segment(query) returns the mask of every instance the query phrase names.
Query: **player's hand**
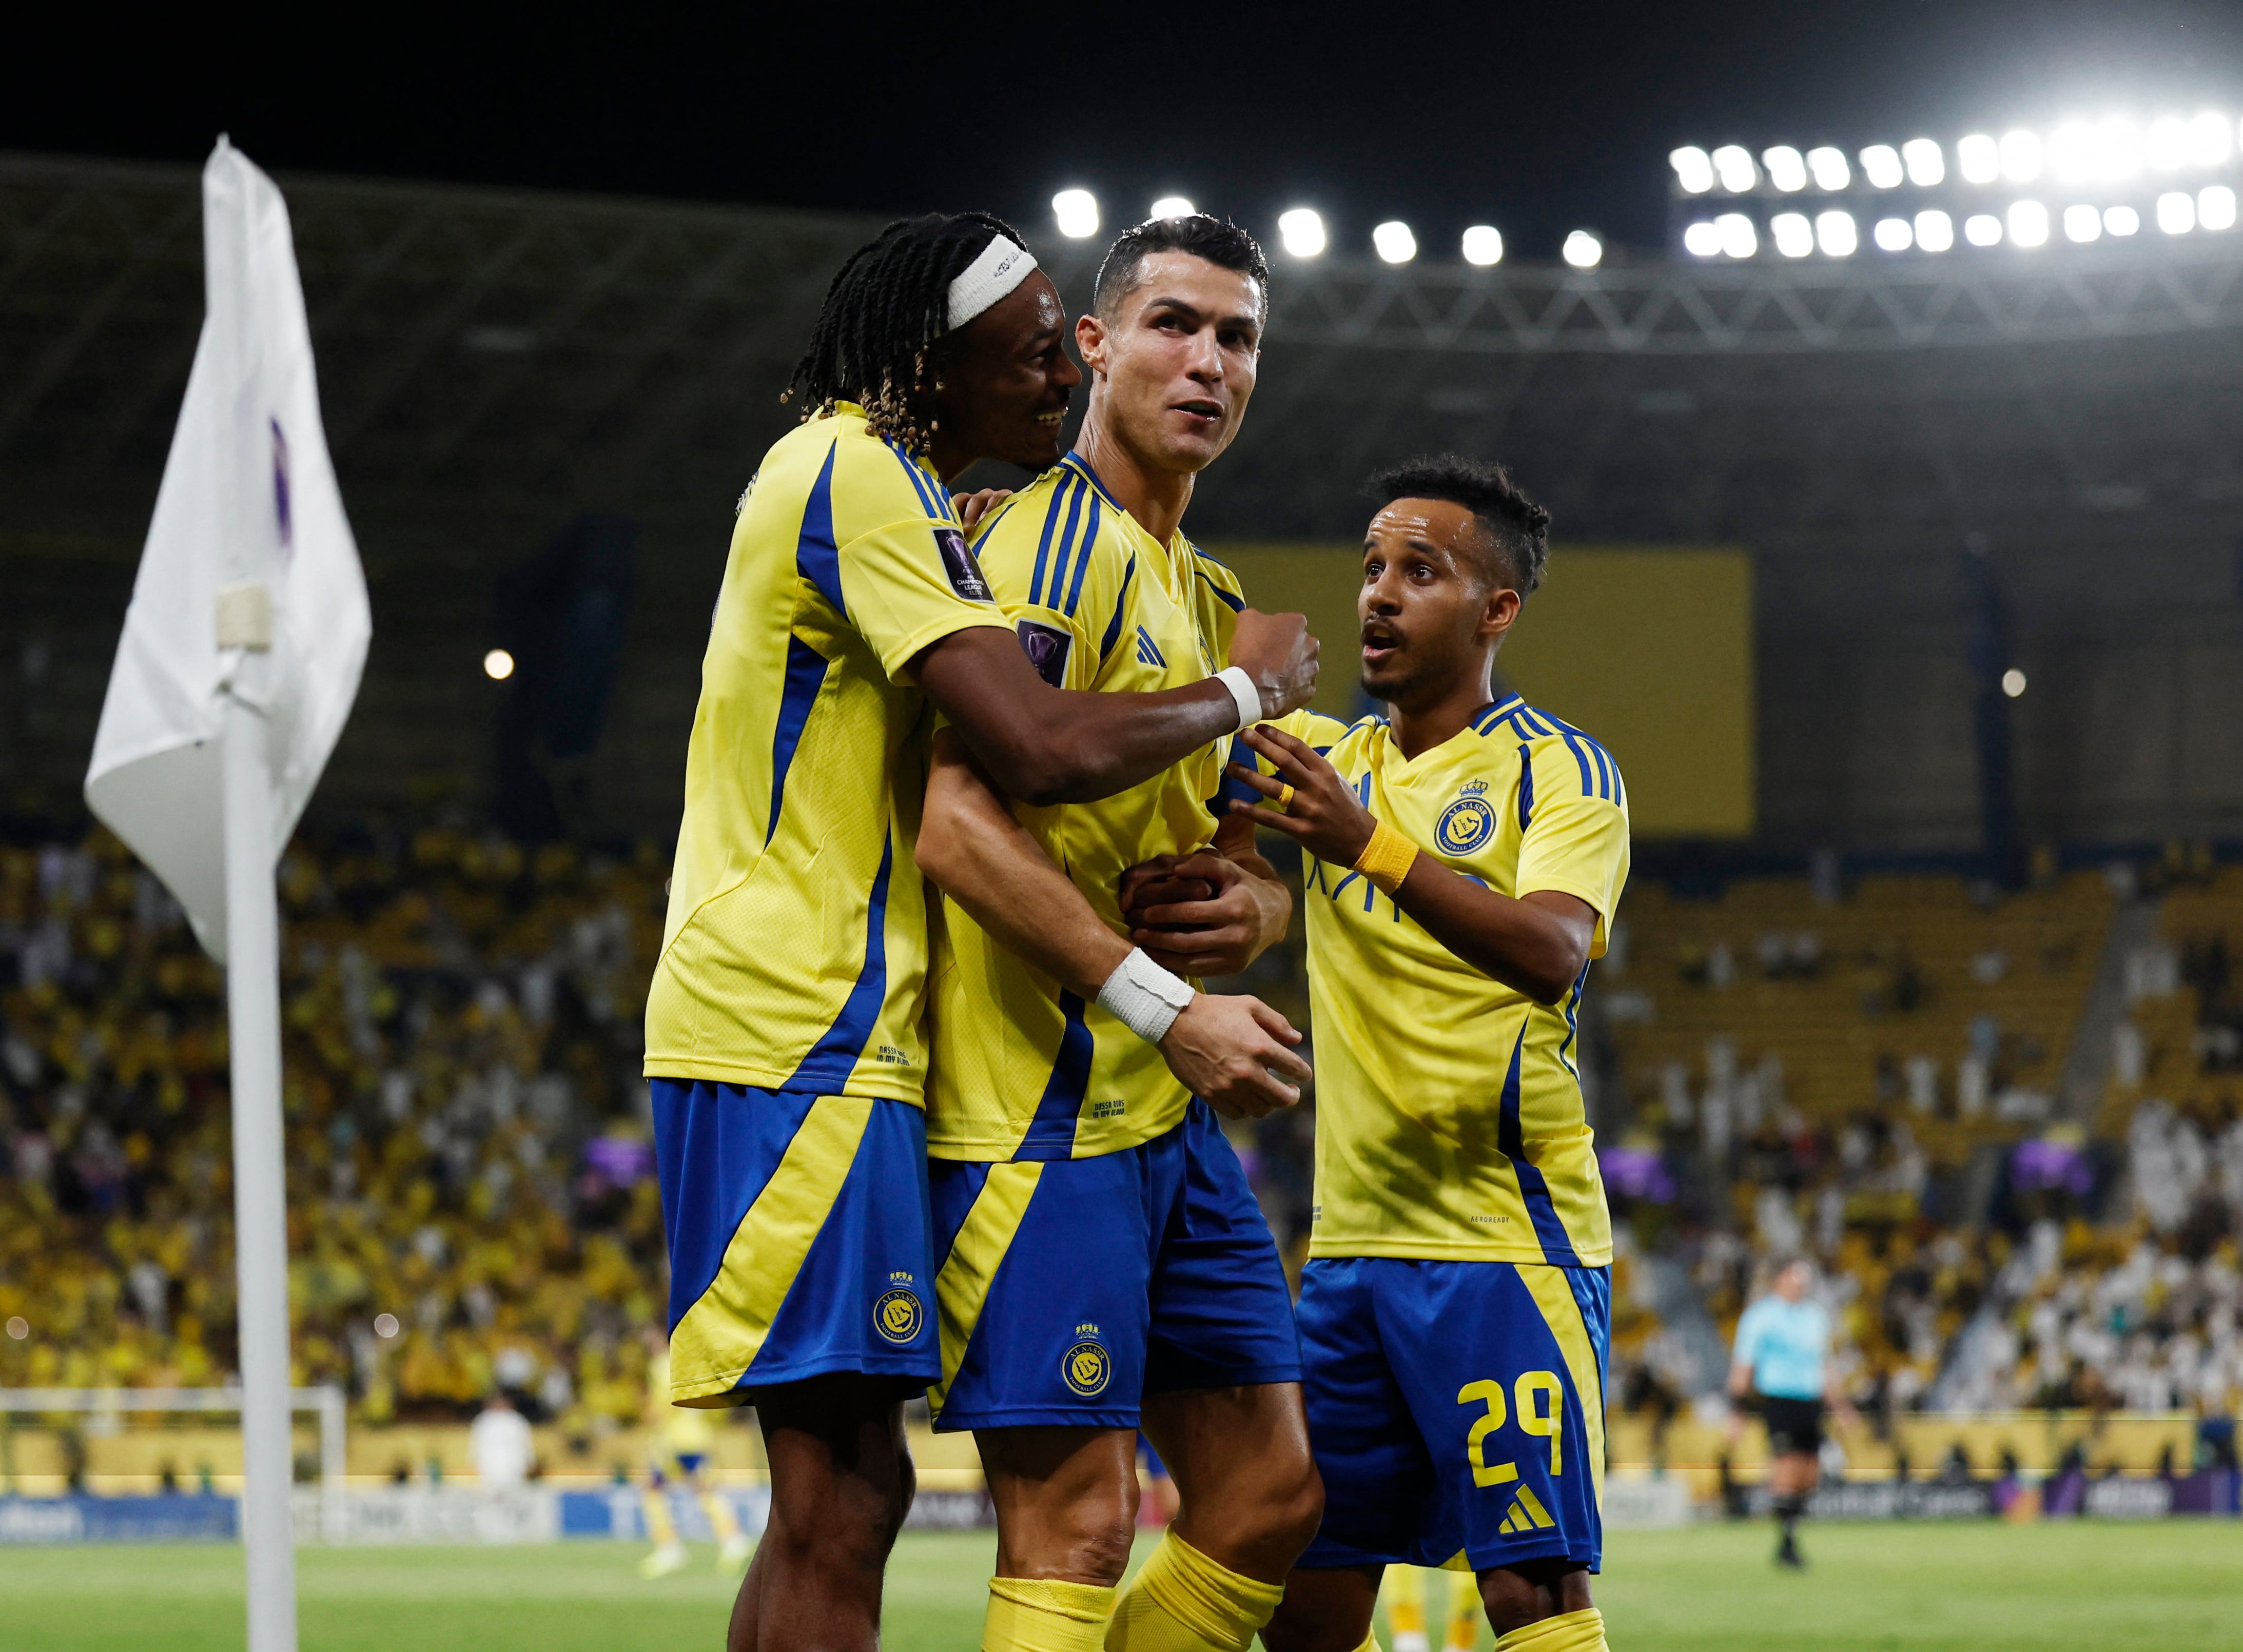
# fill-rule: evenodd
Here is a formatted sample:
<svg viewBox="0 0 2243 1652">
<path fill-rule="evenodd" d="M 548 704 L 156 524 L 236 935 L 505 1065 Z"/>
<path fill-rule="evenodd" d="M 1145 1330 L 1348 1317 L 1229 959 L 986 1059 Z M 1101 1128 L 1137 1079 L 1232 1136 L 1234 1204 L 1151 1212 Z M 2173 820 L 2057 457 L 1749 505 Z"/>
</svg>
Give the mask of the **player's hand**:
<svg viewBox="0 0 2243 1652">
<path fill-rule="evenodd" d="M 953 505 L 963 529 L 970 534 L 987 514 L 1004 500 L 1010 497 L 1012 489 L 986 488 L 973 493 L 953 495 Z"/>
<path fill-rule="evenodd" d="M 1200 994 L 1177 1017 L 1157 1045 L 1173 1074 L 1224 1118 L 1257 1118 L 1299 1102 L 1302 1085 L 1312 1076 L 1307 1063 L 1292 1051 L 1303 1037 L 1280 1014 L 1252 997 Z"/>
<path fill-rule="evenodd" d="M 1332 765 L 1304 742 L 1278 729 L 1258 726 L 1243 731 L 1242 737 L 1251 749 L 1271 762 L 1277 772 L 1275 778 L 1239 763 L 1228 764 L 1228 771 L 1271 801 L 1271 805 L 1257 805 L 1236 798 L 1229 804 L 1232 811 L 1290 837 L 1321 860 L 1342 866 L 1354 866 L 1371 840 L 1377 821 Z"/>
<path fill-rule="evenodd" d="M 1130 939 L 1163 967 L 1182 975 L 1205 977 L 1236 974 L 1249 965 L 1268 944 L 1270 923 L 1263 883 L 1220 855 L 1202 851 L 1182 860 L 1166 856 L 1124 875 L 1122 912 L 1132 927 Z"/>
<path fill-rule="evenodd" d="M 1240 613 L 1229 649 L 1229 664 L 1245 670 L 1256 686 L 1264 718 L 1276 718 L 1307 704 L 1315 691 L 1319 668 L 1317 640 L 1308 633 L 1304 615 L 1296 613 L 1269 614 L 1249 608 Z"/>
</svg>

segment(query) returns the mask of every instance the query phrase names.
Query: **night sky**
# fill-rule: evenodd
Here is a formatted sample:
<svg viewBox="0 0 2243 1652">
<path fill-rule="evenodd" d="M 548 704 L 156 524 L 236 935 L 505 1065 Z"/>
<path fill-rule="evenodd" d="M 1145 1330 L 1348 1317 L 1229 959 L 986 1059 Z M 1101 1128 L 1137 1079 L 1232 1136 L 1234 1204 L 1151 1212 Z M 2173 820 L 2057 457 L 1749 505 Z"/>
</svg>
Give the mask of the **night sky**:
<svg viewBox="0 0 2243 1652">
<path fill-rule="evenodd" d="M 1496 223 L 1515 257 L 1549 260 L 1567 229 L 1592 226 L 1624 246 L 1656 248 L 1664 234 L 1667 149 L 1682 141 L 1862 144 L 2106 114 L 2243 111 L 2243 3 L 2180 0 L 1822 4 L 1596 6 L 1095 7 L 836 6 L 727 8 L 733 21 L 649 21 L 643 8 L 554 8 L 488 23 L 465 6 L 418 21 L 391 11 L 309 10 L 300 44 L 280 23 L 221 28 L 223 10 L 150 27 L 127 13 L 86 7 L 84 27 L 49 20 L 12 40 L 0 64 L 0 149 L 194 162 L 221 129 L 265 167 L 880 212 L 985 206 L 1045 237 L 1054 190 L 1080 183 L 1099 193 L 1108 227 L 1140 214 L 1157 193 L 1181 192 L 1267 235 L 1284 206 L 1317 206 L 1342 251 L 1362 251 L 1377 220 L 1408 219 L 1428 252 L 1447 255 L 1464 224 Z"/>
</svg>

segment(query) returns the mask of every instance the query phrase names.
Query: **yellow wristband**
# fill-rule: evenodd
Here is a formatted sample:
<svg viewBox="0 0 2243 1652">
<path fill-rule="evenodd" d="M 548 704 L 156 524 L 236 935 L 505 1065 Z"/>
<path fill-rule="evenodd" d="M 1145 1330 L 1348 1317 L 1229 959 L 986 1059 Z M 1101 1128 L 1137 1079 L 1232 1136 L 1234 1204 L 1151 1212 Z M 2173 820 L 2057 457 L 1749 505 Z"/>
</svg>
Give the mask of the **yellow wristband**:
<svg viewBox="0 0 2243 1652">
<path fill-rule="evenodd" d="M 1372 836 L 1355 863 L 1355 870 L 1362 872 L 1380 890 L 1391 897 L 1400 887 L 1419 852 L 1415 843 L 1382 821 L 1375 821 Z"/>
</svg>

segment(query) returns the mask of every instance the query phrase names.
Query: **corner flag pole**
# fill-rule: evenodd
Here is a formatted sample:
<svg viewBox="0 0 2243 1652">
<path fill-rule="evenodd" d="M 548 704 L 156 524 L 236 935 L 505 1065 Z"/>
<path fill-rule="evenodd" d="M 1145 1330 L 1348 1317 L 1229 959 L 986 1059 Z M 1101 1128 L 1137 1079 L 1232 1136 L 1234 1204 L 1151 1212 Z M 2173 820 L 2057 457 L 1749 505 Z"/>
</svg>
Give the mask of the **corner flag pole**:
<svg viewBox="0 0 2243 1652">
<path fill-rule="evenodd" d="M 286 1245 L 278 979 L 278 920 L 265 716 L 232 685 L 226 692 L 222 788 L 239 1369 L 244 1397 L 240 1416 L 245 1476 L 240 1513 L 246 1561 L 248 1652 L 296 1652 L 297 1633 L 291 1502 L 293 1467 Z M 216 615 L 219 647 L 263 655 L 272 647 L 270 596 L 263 585 L 235 585 L 219 592 Z"/>
</svg>

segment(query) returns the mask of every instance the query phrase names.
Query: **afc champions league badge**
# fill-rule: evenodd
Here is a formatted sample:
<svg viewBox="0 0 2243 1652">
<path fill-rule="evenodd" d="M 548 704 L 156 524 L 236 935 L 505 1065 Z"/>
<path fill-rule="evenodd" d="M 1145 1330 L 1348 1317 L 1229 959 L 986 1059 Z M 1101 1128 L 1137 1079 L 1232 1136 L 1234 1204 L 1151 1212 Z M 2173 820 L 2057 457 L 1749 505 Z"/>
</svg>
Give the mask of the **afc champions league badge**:
<svg viewBox="0 0 2243 1652">
<path fill-rule="evenodd" d="M 1098 1395 L 1107 1386 L 1111 1375 L 1111 1360 L 1106 1349 L 1097 1342 L 1086 1340 L 1074 1343 L 1061 1358 L 1061 1374 L 1072 1392 L 1085 1398 Z"/>
<path fill-rule="evenodd" d="M 1494 834 L 1496 823 L 1494 813 L 1484 796 L 1488 789 L 1486 782 L 1475 780 L 1464 783 L 1460 796 L 1442 813 L 1437 824 L 1436 837 L 1440 848 L 1452 855 L 1469 855 L 1483 848 Z"/>
<path fill-rule="evenodd" d="M 906 1345 L 917 1339 L 924 1322 L 923 1306 L 914 1290 L 899 1286 L 884 1293 L 875 1302 L 873 1315 L 875 1327 L 880 1336 L 893 1344 Z"/>
</svg>

